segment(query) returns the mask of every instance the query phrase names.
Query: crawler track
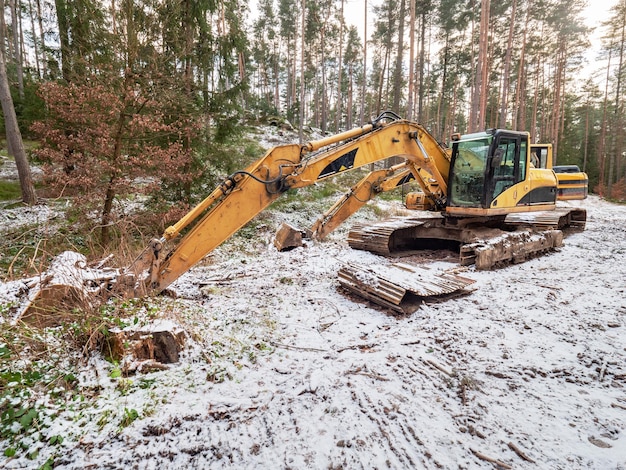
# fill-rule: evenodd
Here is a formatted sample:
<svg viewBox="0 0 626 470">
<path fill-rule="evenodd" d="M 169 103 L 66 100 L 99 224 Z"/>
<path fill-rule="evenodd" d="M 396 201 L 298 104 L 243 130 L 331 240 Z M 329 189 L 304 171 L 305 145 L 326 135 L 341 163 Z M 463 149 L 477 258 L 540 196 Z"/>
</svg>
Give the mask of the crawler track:
<svg viewBox="0 0 626 470">
<path fill-rule="evenodd" d="M 511 263 L 518 263 L 560 247 L 563 243 L 563 230 L 576 229 L 583 229 L 586 222 L 586 212 L 582 209 L 570 209 L 561 208 L 551 211 L 508 215 L 504 220 L 485 224 L 473 224 L 468 218 L 451 225 L 444 217 L 396 217 L 374 224 L 354 226 L 348 236 L 349 245 L 353 248 L 368 251 L 387 256 L 402 255 L 420 250 L 446 248 L 459 252 L 459 263 L 463 265 L 475 264 L 478 269 L 491 269 Z"/>
</svg>

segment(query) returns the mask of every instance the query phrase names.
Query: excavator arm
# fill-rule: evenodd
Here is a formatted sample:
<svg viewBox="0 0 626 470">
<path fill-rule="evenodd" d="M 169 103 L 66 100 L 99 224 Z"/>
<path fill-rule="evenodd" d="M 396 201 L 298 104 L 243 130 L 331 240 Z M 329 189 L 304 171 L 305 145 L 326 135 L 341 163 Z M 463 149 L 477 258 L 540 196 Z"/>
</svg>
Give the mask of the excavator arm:
<svg viewBox="0 0 626 470">
<path fill-rule="evenodd" d="M 316 220 L 310 229 L 312 239 L 322 240 L 349 217 L 377 195 L 383 192 L 390 191 L 404 184 L 415 180 L 415 173 L 414 164 L 408 161 L 392 166 L 393 167 L 374 170 L 368 174 L 356 184 L 323 214 Z"/>
<path fill-rule="evenodd" d="M 395 157 L 403 158 L 412 164 L 416 174 L 427 174 L 425 192 L 438 210 L 445 207 L 449 162 L 449 156 L 437 141 L 420 125 L 404 120 L 384 121 L 390 116 L 383 114 L 371 124 L 302 145 L 293 144 L 273 147 L 260 159 L 245 169 L 229 176 L 203 201 L 174 225 L 167 228 L 161 238 L 153 240 L 125 272 L 126 277 L 136 281 L 136 295 L 142 295 L 146 291 L 161 292 L 179 277 L 266 208 L 282 194 L 292 188 L 306 187 L 345 171 L 356 169 L 372 163 Z M 189 230 L 172 249 L 164 254 L 165 245 L 179 236 L 184 229 Z"/>
<path fill-rule="evenodd" d="M 387 168 L 374 170 L 365 176 L 319 217 L 309 229 L 309 236 L 314 239 L 322 240 L 369 201 L 381 193 L 391 191 L 405 184 L 413 181 L 418 183 L 422 190 L 406 194 L 405 205 L 407 209 L 418 210 L 435 210 L 435 202 L 432 197 L 432 190 L 436 182 L 428 172 L 411 161 L 405 160 L 404 162 Z"/>
</svg>

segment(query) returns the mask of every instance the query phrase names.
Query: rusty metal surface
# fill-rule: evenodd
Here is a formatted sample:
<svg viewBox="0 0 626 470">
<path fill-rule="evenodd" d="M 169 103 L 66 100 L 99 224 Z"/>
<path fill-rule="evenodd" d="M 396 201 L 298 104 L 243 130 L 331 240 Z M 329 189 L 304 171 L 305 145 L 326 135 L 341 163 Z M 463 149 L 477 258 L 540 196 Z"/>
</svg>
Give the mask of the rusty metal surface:
<svg viewBox="0 0 626 470">
<path fill-rule="evenodd" d="M 410 229 L 423 224 L 425 219 L 416 217 L 395 217 L 370 225 L 366 224 L 360 224 L 353 226 L 348 236 L 348 244 L 354 249 L 358 249 L 386 255 L 391 253 L 390 239 L 394 233 L 401 230 Z"/>
<path fill-rule="evenodd" d="M 460 251 L 460 264 L 465 265 L 475 264 L 477 270 L 486 270 L 508 264 L 522 262 L 538 255 L 562 246 L 563 242 L 563 233 L 559 230 L 548 229 L 544 231 L 538 231 L 530 230 L 505 233 L 496 238 L 463 245 Z"/>
<path fill-rule="evenodd" d="M 302 231 L 286 223 L 283 223 L 277 232 L 274 238 L 274 245 L 278 251 L 284 251 L 303 246 L 303 236 Z"/>
<path fill-rule="evenodd" d="M 546 211 L 508 214 L 505 220 L 505 224 L 515 226 L 529 226 L 537 228 L 554 228 L 558 229 L 571 228 L 575 228 L 584 229 L 586 222 L 586 210 L 577 208 L 558 208 L 552 211 Z"/>
<path fill-rule="evenodd" d="M 397 217 L 370 225 L 355 225 L 350 232 L 348 239 L 349 245 L 355 249 L 365 250 L 385 256 L 397 255 L 431 247 L 433 239 L 439 242 L 438 248 L 450 247 L 459 251 L 459 263 L 464 266 L 475 264 L 477 269 L 490 269 L 512 263 L 518 263 L 559 247 L 563 244 L 563 230 L 578 230 L 584 228 L 586 221 L 586 213 L 585 209 L 560 207 L 552 211 L 530 212 L 509 214 L 503 223 L 496 226 L 482 225 L 446 225 L 442 218 L 406 217 Z M 458 246 L 444 245 L 445 241 L 458 242 Z"/>
</svg>

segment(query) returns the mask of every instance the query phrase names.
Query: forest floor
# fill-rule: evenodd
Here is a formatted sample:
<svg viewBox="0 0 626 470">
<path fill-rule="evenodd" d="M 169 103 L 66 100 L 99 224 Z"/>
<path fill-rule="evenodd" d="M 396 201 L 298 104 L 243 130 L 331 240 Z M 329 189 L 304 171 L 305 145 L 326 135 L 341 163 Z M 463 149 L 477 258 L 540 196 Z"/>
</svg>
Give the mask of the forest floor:
<svg viewBox="0 0 626 470">
<path fill-rule="evenodd" d="M 0 449 L 6 457 L 0 468 L 173 468 L 293 469 L 394 468 L 626 469 L 626 208 L 594 196 L 570 204 L 588 209 L 587 229 L 567 236 L 562 249 L 524 263 L 492 271 L 463 268 L 462 275 L 476 281 L 466 295 L 436 302 L 424 302 L 415 313 L 399 316 L 344 292 L 339 285 L 336 273 L 344 263 L 374 264 L 392 261 L 348 247 L 344 227 L 324 242 L 312 242 L 288 252 L 278 253 L 271 243 L 272 233 L 282 220 L 301 226 L 300 210 L 269 211 L 260 225 L 220 247 L 171 286 L 178 296 L 129 302 L 123 307 L 128 316 L 117 320 L 121 328 L 162 319 L 185 330 L 185 344 L 178 362 L 160 370 L 126 376 L 100 353 L 77 351 L 63 339 L 68 326 L 29 332 L 33 342 L 16 357 L 8 340 L 15 331 L 11 321 L 22 280 L 0 282 L 0 373 L 9 385 L 1 392 Z M 0 210 L 3 231 L 23 220 L 44 220 L 57 209 L 16 208 Z M 403 258 L 405 263 L 425 263 L 434 270 L 459 270 L 452 253 L 437 253 L 425 262 L 424 257 Z"/>
</svg>

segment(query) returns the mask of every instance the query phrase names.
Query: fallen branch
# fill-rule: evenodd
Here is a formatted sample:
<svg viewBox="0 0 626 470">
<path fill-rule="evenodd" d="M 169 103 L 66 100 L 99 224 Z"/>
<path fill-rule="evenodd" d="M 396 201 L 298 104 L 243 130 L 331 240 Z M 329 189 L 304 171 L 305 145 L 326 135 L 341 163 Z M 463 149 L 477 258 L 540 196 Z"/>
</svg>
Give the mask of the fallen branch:
<svg viewBox="0 0 626 470">
<path fill-rule="evenodd" d="M 564 288 L 555 286 L 547 285 L 541 285 L 539 286 L 550 290 L 564 290 L 562 289 Z"/>
<path fill-rule="evenodd" d="M 522 459 L 531 463 L 535 463 L 535 461 L 530 458 L 518 447 L 512 442 L 508 442 L 508 447 L 516 453 Z"/>
<path fill-rule="evenodd" d="M 433 360 L 429 359 L 424 359 L 425 362 L 432 367 L 433 367 L 438 370 L 451 377 L 453 376 L 453 373 L 444 368 L 444 367 Z"/>
<path fill-rule="evenodd" d="M 384 381 L 388 381 L 391 380 L 381 375 L 364 371 L 360 368 L 356 368 L 358 369 L 346 371 L 344 375 L 361 375 L 372 378 L 376 380 Z"/>
<path fill-rule="evenodd" d="M 626 406 L 618 403 L 611 403 L 611 405 L 613 408 L 617 408 L 626 410 Z"/>
<path fill-rule="evenodd" d="M 476 436 L 482 439 L 485 439 L 486 437 L 482 432 L 474 427 L 475 426 L 470 425 L 469 427 L 469 431 L 471 435 Z"/>
<path fill-rule="evenodd" d="M 301 347 L 284 344 L 275 342 L 270 342 L 271 345 L 277 348 L 281 348 L 291 350 L 307 351 L 318 352 L 327 352 L 327 350 L 326 349 L 322 349 L 309 347 Z"/>
<path fill-rule="evenodd" d="M 113 259 L 114 255 L 113 252 L 106 257 L 96 263 L 93 267 L 95 269 L 101 269 L 106 265 L 107 265 L 110 260 Z"/>
<path fill-rule="evenodd" d="M 512 469 L 512 466 L 491 457 L 485 455 L 475 450 L 470 448 L 471 452 L 478 458 L 482 460 L 486 461 L 498 466 L 498 467 L 506 469 Z"/>
<path fill-rule="evenodd" d="M 366 344 L 368 343 L 365 344 L 353 345 L 340 348 L 335 351 L 340 352 L 341 352 L 352 349 L 360 349 L 358 350 L 370 349 L 379 346 L 379 344 L 377 343 L 372 343 Z"/>
</svg>

